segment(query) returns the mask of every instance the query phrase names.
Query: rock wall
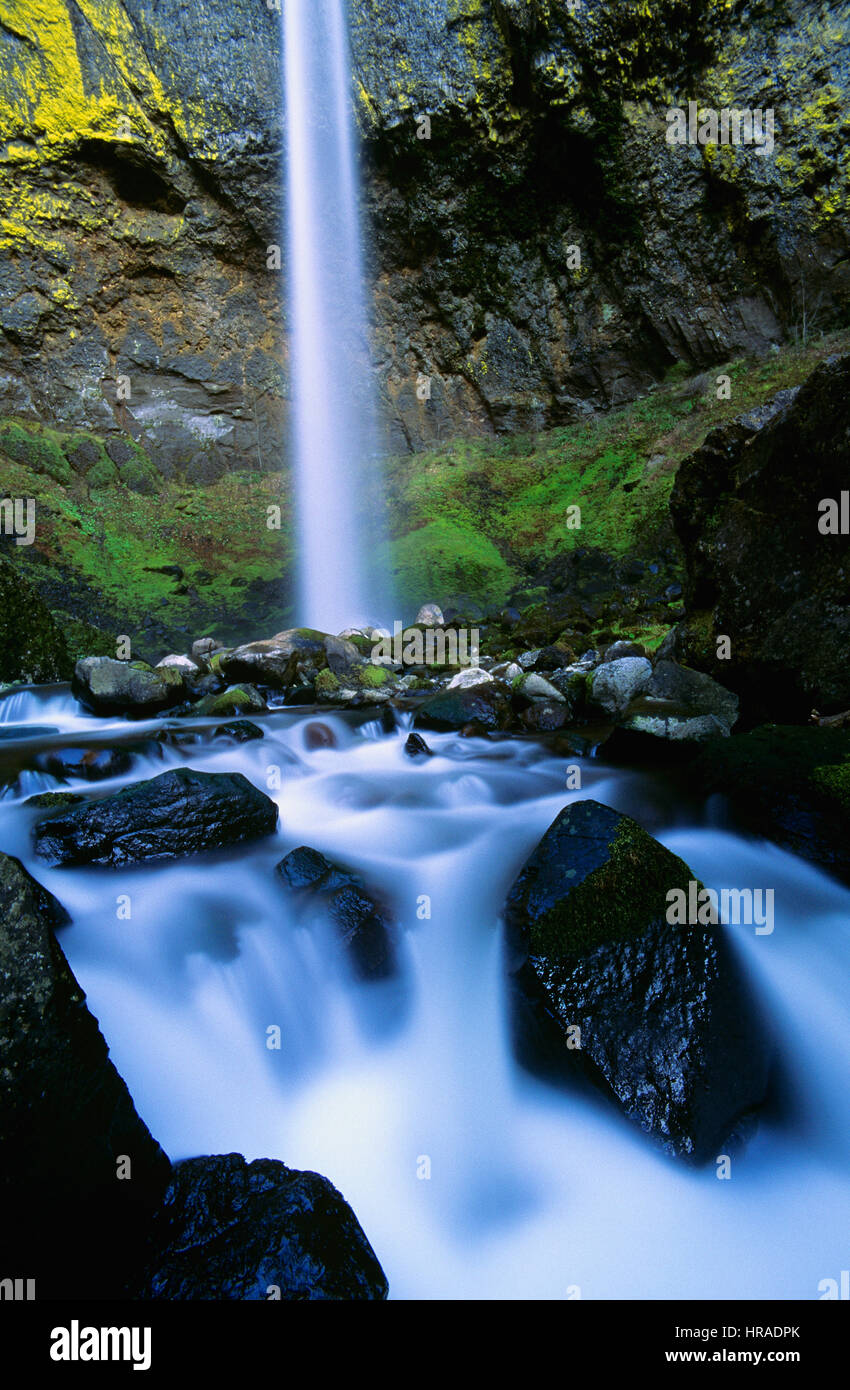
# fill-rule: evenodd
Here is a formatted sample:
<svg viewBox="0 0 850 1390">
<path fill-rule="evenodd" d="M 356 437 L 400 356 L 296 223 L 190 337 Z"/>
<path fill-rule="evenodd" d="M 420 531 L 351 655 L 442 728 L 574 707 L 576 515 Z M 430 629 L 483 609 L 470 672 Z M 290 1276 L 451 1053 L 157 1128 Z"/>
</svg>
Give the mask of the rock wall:
<svg viewBox="0 0 850 1390">
<path fill-rule="evenodd" d="M 136 0 L 0 0 L 0 103 L 3 143 L 0 158 L 0 329 L 0 413 L 141 440 L 161 473 L 207 482 L 236 467 L 279 468 L 284 370 L 280 338 L 280 273 L 267 270 L 267 246 L 278 242 L 280 118 L 278 20 L 259 0 L 210 0 L 188 7 Z"/>
<path fill-rule="evenodd" d="M 821 364 L 797 391 L 783 391 L 768 405 L 710 433 L 702 446 L 680 465 L 671 499 L 671 512 L 686 559 L 686 621 L 679 635 L 686 658 L 741 694 L 747 721 L 805 721 L 816 706 L 823 715 L 845 712 L 850 704 L 850 675 L 847 658 L 850 623 L 847 606 L 847 580 L 850 557 L 846 512 L 847 449 L 850 438 L 850 354 L 834 355 Z"/>
<path fill-rule="evenodd" d="M 538 429 L 640 394 L 677 359 L 704 366 L 846 318 L 850 297 L 846 142 L 850 68 L 850 9 L 847 5 L 757 4 L 551 0 L 405 4 L 387 0 L 360 0 L 355 27 L 364 126 L 370 138 L 371 178 L 367 186 L 377 248 L 376 336 L 398 447 L 474 431 Z M 775 108 L 775 149 L 668 145 L 666 111 L 692 99 L 704 107 Z M 432 376 L 430 402 L 416 399 L 416 378 Z"/>
<path fill-rule="evenodd" d="M 845 3 L 734 3 L 723 0 L 350 0 L 357 114 L 364 136 L 365 208 L 374 256 L 374 356 L 392 449 L 418 448 L 452 435 L 543 427 L 638 394 L 678 359 L 704 365 L 845 319 L 850 301 L 847 138 L 850 65 L 850 6 Z M 198 0 L 188 8 L 150 0 L 0 0 L 0 417 L 34 419 L 111 438 L 118 467 L 129 437 L 140 442 L 160 473 L 206 483 L 237 469 L 278 468 L 285 445 L 287 375 L 282 270 L 268 269 L 268 247 L 280 243 L 280 17 L 262 0 Z M 667 145 L 665 111 L 692 98 L 711 106 L 776 107 L 776 149 Z"/>
</svg>

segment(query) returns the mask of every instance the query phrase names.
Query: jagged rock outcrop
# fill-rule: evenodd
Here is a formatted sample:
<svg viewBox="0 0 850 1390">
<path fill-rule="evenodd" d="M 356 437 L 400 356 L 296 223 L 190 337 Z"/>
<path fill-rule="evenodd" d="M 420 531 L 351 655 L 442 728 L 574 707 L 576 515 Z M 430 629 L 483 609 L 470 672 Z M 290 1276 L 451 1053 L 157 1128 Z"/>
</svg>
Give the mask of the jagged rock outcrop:
<svg viewBox="0 0 850 1390">
<path fill-rule="evenodd" d="M 280 1161 L 263 1159 L 248 1163 L 239 1154 L 188 1159 L 174 1166 L 171 1184 L 153 1226 L 149 1267 L 132 1292 L 143 1299 L 270 1301 L 383 1300 L 388 1295 L 387 1279 L 354 1213 L 333 1185 L 316 1173 L 290 1170 Z"/>
<path fill-rule="evenodd" d="M 165 1195 L 171 1165 L 136 1112 L 127 1088 L 109 1058 L 108 1049 L 53 932 L 69 920 L 64 908 L 15 859 L 0 853 L 0 1121 L 3 1275 L 35 1278 L 37 1298 L 113 1294 L 139 1254 L 150 1214 Z"/>
<path fill-rule="evenodd" d="M 740 694 L 748 720 L 806 720 L 814 705 L 824 715 L 850 707 L 850 618 L 846 605 L 850 570 L 850 508 L 845 507 L 845 530 L 842 534 L 842 496 L 847 497 L 847 457 L 850 434 L 850 354 L 822 362 L 798 391 L 782 393 L 769 405 L 711 433 L 702 447 L 681 464 L 671 499 L 671 511 L 686 558 L 686 625 L 682 638 L 688 660 Z"/>
<path fill-rule="evenodd" d="M 364 0 L 355 7 L 355 48 L 373 169 L 368 194 L 377 243 L 377 329 L 397 442 L 414 445 L 469 430 L 540 428 L 641 392 L 675 359 L 708 364 L 743 350 L 763 350 L 795 328 L 820 326 L 848 304 L 847 231 L 848 183 L 841 164 L 841 122 L 846 120 L 850 66 L 850 12 L 846 4 L 823 6 L 664 1 L 648 8 L 621 3 L 494 3 L 448 8 L 439 0 L 410 10 L 396 0 Z M 692 99 L 707 107 L 775 108 L 776 148 L 769 154 L 739 147 L 670 146 L 665 112 Z M 430 377 L 430 400 L 416 396 L 417 373 Z"/>
<path fill-rule="evenodd" d="M 276 466 L 282 414 L 282 367 L 278 337 L 280 275 L 267 270 L 267 245 L 278 242 L 280 114 L 278 16 L 253 0 L 205 0 L 195 9 L 163 9 L 147 0 L 50 0 L 49 4 L 20 0 L 0 7 L 0 92 L 5 140 L 0 166 L 0 219 L 2 364 L 0 415 L 30 417 L 115 436 L 110 458 L 117 470 L 131 470 L 145 486 L 131 441 L 142 439 L 160 474 L 209 480 L 247 460 L 257 470 Z"/>
</svg>

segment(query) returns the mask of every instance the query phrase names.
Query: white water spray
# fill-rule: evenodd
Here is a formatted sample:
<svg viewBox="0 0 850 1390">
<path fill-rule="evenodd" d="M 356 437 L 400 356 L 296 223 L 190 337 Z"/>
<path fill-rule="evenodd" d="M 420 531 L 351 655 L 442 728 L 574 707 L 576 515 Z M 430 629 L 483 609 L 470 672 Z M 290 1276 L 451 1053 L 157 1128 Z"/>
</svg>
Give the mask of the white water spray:
<svg viewBox="0 0 850 1390">
<path fill-rule="evenodd" d="M 357 518 L 364 505 L 367 461 L 376 454 L 376 433 L 367 344 L 363 256 L 359 224 L 345 0 L 286 0 L 284 7 L 284 70 L 287 172 L 288 290 L 293 417 L 292 434 L 297 496 L 299 577 L 298 620 L 334 633 L 348 624 L 377 618 L 382 607 L 368 573 L 366 526 Z"/>
</svg>

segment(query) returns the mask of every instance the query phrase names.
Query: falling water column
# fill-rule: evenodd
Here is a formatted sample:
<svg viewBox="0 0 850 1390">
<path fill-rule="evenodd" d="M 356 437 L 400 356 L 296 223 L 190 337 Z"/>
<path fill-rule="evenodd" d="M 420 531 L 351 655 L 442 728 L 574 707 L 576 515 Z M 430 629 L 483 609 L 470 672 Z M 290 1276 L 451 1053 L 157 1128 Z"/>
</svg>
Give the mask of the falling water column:
<svg viewBox="0 0 850 1390">
<path fill-rule="evenodd" d="M 367 536 L 358 516 L 363 507 L 367 467 L 374 464 L 376 436 L 366 326 L 363 258 L 359 224 L 345 0 L 284 0 L 284 19 L 287 225 L 290 368 L 292 388 L 292 441 L 295 471 L 299 576 L 299 622 L 334 633 L 349 624 L 377 619 L 382 606 L 367 575 Z"/>
</svg>

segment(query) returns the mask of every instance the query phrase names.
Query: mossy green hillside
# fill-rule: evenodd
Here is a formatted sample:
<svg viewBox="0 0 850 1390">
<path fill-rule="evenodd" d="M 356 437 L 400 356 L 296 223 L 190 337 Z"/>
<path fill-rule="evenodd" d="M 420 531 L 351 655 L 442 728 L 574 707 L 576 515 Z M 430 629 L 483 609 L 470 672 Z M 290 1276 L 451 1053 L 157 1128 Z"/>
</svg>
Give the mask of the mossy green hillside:
<svg viewBox="0 0 850 1390">
<path fill-rule="evenodd" d="M 280 475 L 236 472 L 205 488 L 161 477 L 143 448 L 132 441 L 105 441 L 83 431 L 65 432 L 22 421 L 0 421 L 0 490 L 3 496 L 33 497 L 36 505 L 36 541 L 32 547 L 10 547 L 9 559 L 37 587 L 65 629 L 73 654 L 113 654 L 117 636 L 125 633 L 145 652 L 144 630 L 154 623 L 159 632 L 159 646 L 185 647 L 186 639 L 209 633 L 225 640 L 243 639 L 267 625 L 279 631 L 288 615 L 285 576 L 290 572 L 293 549 L 289 497 Z M 116 465 L 107 449 L 122 460 Z"/>
<path fill-rule="evenodd" d="M 513 589 L 534 581 L 552 560 L 575 548 L 595 548 L 618 560 L 635 557 L 653 558 L 660 549 L 673 545 L 668 501 L 679 462 L 700 444 L 710 429 L 768 400 L 778 390 L 800 384 L 822 357 L 850 342 L 846 332 L 802 347 L 790 347 L 762 359 L 737 359 L 690 380 L 681 366 L 673 369 L 664 384 L 639 401 L 568 426 L 533 435 L 455 440 L 434 451 L 392 459 L 387 466 L 391 541 L 386 554 L 400 597 L 410 603 L 433 597 L 444 603 L 460 603 L 471 597 L 483 603 L 499 603 Z M 729 377 L 730 398 L 718 395 L 720 377 Z"/>
<path fill-rule="evenodd" d="M 469 601 L 489 610 L 526 590 L 525 607 L 551 567 L 575 550 L 597 551 L 616 565 L 639 556 L 649 561 L 664 549 L 676 554 L 667 508 L 677 465 L 714 426 L 770 398 L 778 389 L 799 384 L 823 355 L 847 345 L 850 335 L 835 335 L 804 348 L 790 348 L 763 359 L 741 359 L 690 380 L 677 367 L 662 386 L 640 401 L 587 421 L 535 435 L 457 440 L 435 451 L 387 461 L 389 542 L 378 549 L 378 567 L 393 581 L 400 612 L 409 613 L 425 600 L 460 606 Z M 0 420 L 0 493 L 36 500 L 36 543 L 31 547 L 7 546 L 8 560 L 35 585 L 65 632 L 71 655 L 113 654 L 116 637 L 127 633 L 140 654 L 154 659 L 207 633 L 231 644 L 291 626 L 295 536 L 289 479 L 279 473 L 235 472 L 208 486 L 162 477 L 143 445 L 125 437 L 100 438 L 91 432 L 48 427 L 23 418 Z M 656 647 L 669 626 L 669 615 L 658 613 L 613 620 L 613 632 Z M 730 379 L 730 399 L 717 399 L 717 377 Z"/>
<path fill-rule="evenodd" d="M 421 527 L 380 547 L 379 562 L 389 576 L 398 601 L 406 613 L 414 610 L 429 596 L 438 596 L 441 603 L 486 602 L 496 605 L 504 604 L 518 580 L 518 573 L 505 559 L 492 539 L 471 527 L 467 517 L 435 514 Z"/>
</svg>

